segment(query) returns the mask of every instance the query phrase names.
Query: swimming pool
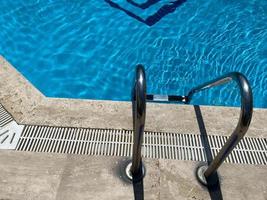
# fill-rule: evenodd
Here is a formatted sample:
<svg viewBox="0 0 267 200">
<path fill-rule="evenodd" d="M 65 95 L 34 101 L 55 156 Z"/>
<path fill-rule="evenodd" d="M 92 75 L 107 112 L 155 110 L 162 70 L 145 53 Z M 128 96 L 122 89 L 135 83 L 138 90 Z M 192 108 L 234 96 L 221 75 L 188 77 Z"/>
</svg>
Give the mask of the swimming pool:
<svg viewBox="0 0 267 200">
<path fill-rule="evenodd" d="M 116 100 L 130 100 L 130 95 L 134 73 L 135 65 L 141 63 L 145 65 L 147 74 L 148 93 L 161 94 L 173 94 L 184 95 L 194 86 L 217 77 L 231 71 L 238 71 L 247 76 L 252 86 L 254 97 L 254 106 L 267 108 L 267 1 L 263 0 L 232 0 L 228 1 L 196 0 L 179 1 L 175 6 L 170 1 L 124 0 L 100 0 L 96 1 L 76 0 L 16 0 L 12 1 L 0 0 L 0 53 L 40 90 L 47 96 L 54 97 L 82 98 Z M 219 88 L 205 91 L 195 96 L 193 103 L 200 104 L 236 106 L 240 105 L 237 87 L 233 90 L 232 84 Z"/>
</svg>

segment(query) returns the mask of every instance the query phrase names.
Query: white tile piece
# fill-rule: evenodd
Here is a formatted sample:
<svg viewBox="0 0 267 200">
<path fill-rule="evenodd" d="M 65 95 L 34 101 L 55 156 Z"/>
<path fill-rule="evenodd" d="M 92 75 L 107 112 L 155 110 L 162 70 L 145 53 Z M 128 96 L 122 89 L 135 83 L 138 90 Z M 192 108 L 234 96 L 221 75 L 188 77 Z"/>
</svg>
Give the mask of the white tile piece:
<svg viewBox="0 0 267 200">
<path fill-rule="evenodd" d="M 22 133 L 24 126 L 25 125 L 19 125 L 14 121 L 11 122 L 0 129 L 0 149 L 15 149 L 18 143 L 20 137 Z"/>
</svg>

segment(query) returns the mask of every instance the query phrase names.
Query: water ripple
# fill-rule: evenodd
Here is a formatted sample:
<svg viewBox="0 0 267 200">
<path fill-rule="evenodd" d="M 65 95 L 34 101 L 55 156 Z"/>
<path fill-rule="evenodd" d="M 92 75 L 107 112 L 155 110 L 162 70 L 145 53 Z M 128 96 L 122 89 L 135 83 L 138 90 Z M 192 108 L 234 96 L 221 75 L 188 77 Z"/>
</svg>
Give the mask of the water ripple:
<svg viewBox="0 0 267 200">
<path fill-rule="evenodd" d="M 170 94 L 176 94 L 183 95 L 194 86 L 231 71 L 239 71 L 246 75 L 252 85 L 256 107 L 267 107 L 267 4 L 266 0 L 237 1 L 188 0 L 174 12 L 167 15 L 153 26 L 149 27 L 132 18 L 119 10 L 112 7 L 103 0 L 98 1 L 40 0 L 20 0 L 10 1 L 0 0 L 0 42 L 0 53 L 5 57 L 47 96 L 58 97 L 122 100 L 130 100 L 130 96 L 135 64 L 140 63 L 146 65 L 149 93 Z M 196 96 L 193 103 L 217 105 L 239 106 L 239 97 L 237 87 L 233 84 L 206 91 Z M 132 7 L 133 11 L 140 13 L 142 17 L 157 11 L 159 5 L 156 5 L 144 12 Z M 127 5 L 126 1 L 116 1 L 122 5 Z M 236 89 L 232 90 L 233 85 Z M 162 1 L 160 5 L 164 5 Z"/>
</svg>

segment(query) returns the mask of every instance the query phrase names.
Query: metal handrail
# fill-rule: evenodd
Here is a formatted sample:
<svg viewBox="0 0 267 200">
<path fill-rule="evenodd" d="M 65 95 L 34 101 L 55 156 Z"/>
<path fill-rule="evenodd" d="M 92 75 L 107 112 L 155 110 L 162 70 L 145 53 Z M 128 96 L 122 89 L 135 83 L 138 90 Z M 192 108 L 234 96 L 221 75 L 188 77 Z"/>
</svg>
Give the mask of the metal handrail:
<svg viewBox="0 0 267 200">
<path fill-rule="evenodd" d="M 212 161 L 210 165 L 207 167 L 202 166 L 203 169 L 199 168 L 198 178 L 203 184 L 207 184 L 206 180 L 213 175 L 227 157 L 239 142 L 243 138 L 247 131 L 249 127 L 252 118 L 253 108 L 253 100 L 252 91 L 248 81 L 244 75 L 238 72 L 233 72 L 223 76 L 194 88 L 190 91 L 186 97 L 186 103 L 189 103 L 195 93 L 199 92 L 206 89 L 226 83 L 232 80 L 236 82 L 239 87 L 241 96 L 241 109 L 238 123 L 235 129 L 230 137 L 220 151 Z"/>
<path fill-rule="evenodd" d="M 219 152 L 216 156 L 211 162 L 209 166 L 203 166 L 199 167 L 197 172 L 198 178 L 203 184 L 207 185 L 207 181 L 217 170 L 223 162 L 235 147 L 245 135 L 249 127 L 252 118 L 253 108 L 253 100 L 252 91 L 248 81 L 245 76 L 238 72 L 233 72 L 223 76 L 194 88 L 189 92 L 187 96 L 168 96 L 167 100 L 173 100 L 178 102 L 189 103 L 191 100 L 194 94 L 203 90 L 230 82 L 231 81 L 235 81 L 239 87 L 241 96 L 241 109 L 238 123 L 235 129 L 232 134 Z M 154 95 L 146 96 L 146 80 L 144 67 L 141 65 L 136 66 L 136 72 L 135 81 L 132 93 L 133 126 L 134 132 L 134 139 L 133 150 L 132 163 L 127 167 L 128 173 L 131 172 L 132 178 L 134 176 L 143 178 L 144 174 L 144 168 L 142 164 L 141 147 L 143 139 L 145 122 L 146 110 L 146 100 L 157 100 Z"/>
<path fill-rule="evenodd" d="M 145 122 L 146 112 L 146 80 L 144 67 L 141 65 L 137 65 L 136 70 L 135 82 L 134 85 L 132 93 L 132 103 L 133 119 L 133 123 L 134 137 L 132 162 L 131 171 L 133 177 L 139 177 L 143 178 L 144 174 L 144 168 L 142 164 L 141 149 L 141 147 L 143 140 Z"/>
</svg>

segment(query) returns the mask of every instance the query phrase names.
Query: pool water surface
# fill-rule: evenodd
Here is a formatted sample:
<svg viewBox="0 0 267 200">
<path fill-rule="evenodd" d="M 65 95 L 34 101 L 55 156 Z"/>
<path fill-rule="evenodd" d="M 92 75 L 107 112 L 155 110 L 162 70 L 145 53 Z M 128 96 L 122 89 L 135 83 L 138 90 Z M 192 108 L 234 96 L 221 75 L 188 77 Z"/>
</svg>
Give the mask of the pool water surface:
<svg viewBox="0 0 267 200">
<path fill-rule="evenodd" d="M 182 0 L 178 1 L 136 0 L 100 0 L 96 1 L 80 0 L 16 0 L 12 1 L 0 0 L 0 53 L 43 93 L 47 96 L 54 97 L 113 100 L 130 100 L 131 88 L 136 64 L 140 63 L 144 65 L 146 69 L 148 93 L 161 94 L 185 95 L 192 87 L 232 71 L 238 71 L 246 75 L 252 86 L 254 97 L 254 106 L 267 109 L 267 0 L 253 0 L 249 1 L 241 0 Z M 195 96 L 191 103 L 209 105 L 240 106 L 238 88 L 233 83 L 203 92 Z"/>
</svg>

